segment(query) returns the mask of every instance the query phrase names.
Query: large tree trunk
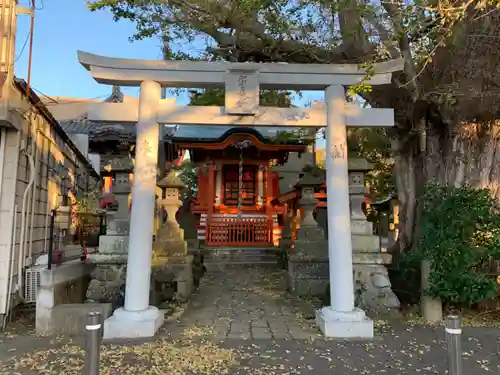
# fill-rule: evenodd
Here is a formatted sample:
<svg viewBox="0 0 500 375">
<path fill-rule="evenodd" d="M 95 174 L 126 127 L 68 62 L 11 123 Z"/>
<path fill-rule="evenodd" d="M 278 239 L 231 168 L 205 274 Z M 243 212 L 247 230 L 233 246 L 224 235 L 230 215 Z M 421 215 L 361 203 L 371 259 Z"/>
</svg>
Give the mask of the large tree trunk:
<svg viewBox="0 0 500 375">
<path fill-rule="evenodd" d="M 400 207 L 400 238 L 395 247 L 391 250 L 396 257 L 400 254 L 411 250 L 417 243 L 419 227 L 419 215 L 421 214 L 420 197 L 425 186 L 430 183 L 434 183 L 459 187 L 467 185 L 479 188 L 488 188 L 496 199 L 500 202 L 500 127 L 498 123 L 485 123 L 481 124 L 469 123 L 446 125 L 437 118 L 420 119 L 425 124 L 425 132 L 404 143 L 400 138 L 392 142 L 395 153 L 395 175 Z"/>
<path fill-rule="evenodd" d="M 498 99 L 500 95 L 500 42 L 500 11 L 492 8 L 490 12 L 478 18 L 473 10 L 454 32 L 455 38 L 437 49 L 432 61 L 424 70 L 416 72 L 406 68 L 391 87 L 374 87 L 369 101 L 379 107 L 394 108 L 397 126 L 394 130 L 392 145 L 395 159 L 395 173 L 398 196 L 400 203 L 400 240 L 392 250 L 395 255 L 409 251 L 416 245 L 418 238 L 420 207 L 419 198 L 426 184 L 433 183 L 452 185 L 457 187 L 468 185 L 479 188 L 489 188 L 496 199 L 500 202 L 500 129 Z M 403 39 L 400 44 L 401 51 L 407 49 Z M 411 87 L 418 83 L 416 91 Z"/>
</svg>

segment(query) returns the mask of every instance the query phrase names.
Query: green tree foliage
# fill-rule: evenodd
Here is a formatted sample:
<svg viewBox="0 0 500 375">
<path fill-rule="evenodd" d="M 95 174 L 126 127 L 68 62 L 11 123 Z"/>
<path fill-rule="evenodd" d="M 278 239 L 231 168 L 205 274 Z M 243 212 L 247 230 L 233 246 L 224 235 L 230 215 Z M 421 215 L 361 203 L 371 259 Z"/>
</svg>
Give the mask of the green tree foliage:
<svg viewBox="0 0 500 375">
<path fill-rule="evenodd" d="M 393 169 L 394 165 L 389 135 L 387 129 L 367 128 L 353 128 L 348 130 L 348 148 L 351 153 L 364 158 L 373 164 L 374 168 L 365 177 L 370 186 L 370 190 L 375 199 L 382 199 L 397 192 L 396 191 Z"/>
<path fill-rule="evenodd" d="M 190 91 L 190 105 L 197 106 L 224 106 L 225 102 L 225 90 L 216 88 L 214 89 L 206 89 Z M 291 106 L 291 96 L 290 92 L 283 90 L 260 90 L 260 106 L 267 106 L 287 108 Z"/>
<path fill-rule="evenodd" d="M 427 293 L 440 298 L 446 303 L 470 307 L 481 301 L 495 297 L 497 288 L 497 282 L 486 274 L 491 260 L 500 260 L 500 215 L 489 190 L 483 189 L 476 189 L 469 187 L 456 188 L 447 186 L 431 185 L 426 189 L 423 201 L 424 205 L 421 221 L 420 233 L 417 250 L 408 255 L 402 261 L 402 270 L 410 277 L 418 272 L 420 261 L 427 258 L 431 263 L 430 282 L 431 286 Z"/>
<path fill-rule="evenodd" d="M 197 169 L 197 165 L 189 160 L 187 160 L 178 166 L 174 166 L 173 169 L 179 172 L 179 177 L 185 184 L 187 189 L 186 194 L 183 198 L 190 196 L 196 196 L 198 191 L 198 182 Z"/>
</svg>

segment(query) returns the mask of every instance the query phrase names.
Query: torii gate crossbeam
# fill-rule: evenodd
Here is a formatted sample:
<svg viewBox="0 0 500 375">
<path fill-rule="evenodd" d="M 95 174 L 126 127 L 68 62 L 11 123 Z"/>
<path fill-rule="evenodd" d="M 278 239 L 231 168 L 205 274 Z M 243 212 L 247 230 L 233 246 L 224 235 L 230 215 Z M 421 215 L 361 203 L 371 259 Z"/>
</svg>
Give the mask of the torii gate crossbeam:
<svg viewBox="0 0 500 375">
<path fill-rule="evenodd" d="M 124 308 L 116 310 L 113 316 L 105 321 L 104 334 L 106 338 L 152 337 L 163 323 L 163 317 L 157 309 L 149 305 L 156 166 L 158 155 L 159 124 L 272 126 L 327 127 L 326 158 L 328 201 L 328 241 L 331 305 L 318 311 L 316 321 L 325 336 L 339 338 L 373 338 L 373 322 L 359 309 L 354 307 L 354 292 L 346 134 L 346 126 L 394 126 L 392 109 L 362 109 L 346 102 L 344 86 L 360 83 L 367 78 L 367 74 L 356 65 L 249 63 L 201 62 L 136 60 L 104 57 L 78 51 L 79 61 L 98 83 L 127 86 L 141 86 L 139 103 L 105 103 L 91 106 L 88 120 L 137 123 L 137 147 L 132 196 L 133 201 L 130 225 L 125 304 Z M 306 90 L 325 90 L 325 108 L 264 108 L 259 106 L 259 92 L 260 88 Z M 176 106 L 174 100 L 160 100 L 162 87 L 183 87 L 194 88 L 225 87 L 226 95 L 225 107 L 198 107 Z M 394 72 L 403 69 L 403 59 L 376 64 L 367 82 L 371 84 L 388 84 Z"/>
</svg>

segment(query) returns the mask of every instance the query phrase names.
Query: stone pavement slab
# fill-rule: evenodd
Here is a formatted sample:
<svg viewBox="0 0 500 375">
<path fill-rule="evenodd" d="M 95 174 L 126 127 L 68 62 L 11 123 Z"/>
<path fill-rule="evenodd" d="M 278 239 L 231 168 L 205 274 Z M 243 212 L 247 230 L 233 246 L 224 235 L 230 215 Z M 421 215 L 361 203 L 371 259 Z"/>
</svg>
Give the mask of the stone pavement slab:
<svg viewBox="0 0 500 375">
<path fill-rule="evenodd" d="M 198 293 L 192 296 L 192 300 L 178 323 L 165 326 L 166 331 L 180 333 L 179 326 L 196 325 L 208 335 L 212 330 L 216 331 L 216 338 L 243 339 L 257 338 L 262 339 L 311 339 L 319 335 L 319 331 L 314 324 L 314 309 L 319 306 L 318 301 L 299 299 L 294 297 L 286 291 L 286 271 L 266 268 L 249 268 L 237 267 L 226 269 L 220 272 L 208 273 L 203 280 Z"/>
</svg>

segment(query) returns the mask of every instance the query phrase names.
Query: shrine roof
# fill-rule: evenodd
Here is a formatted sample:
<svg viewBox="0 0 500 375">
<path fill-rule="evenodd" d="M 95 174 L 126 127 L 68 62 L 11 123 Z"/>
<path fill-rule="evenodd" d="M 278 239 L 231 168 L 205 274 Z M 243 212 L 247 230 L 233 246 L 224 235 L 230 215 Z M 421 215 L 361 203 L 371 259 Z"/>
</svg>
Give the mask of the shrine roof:
<svg viewBox="0 0 500 375">
<path fill-rule="evenodd" d="M 224 138 L 230 133 L 257 133 L 263 139 L 269 141 L 275 139 L 281 133 L 293 134 L 294 128 L 276 127 L 242 127 L 220 126 L 199 126 L 179 125 L 177 126 L 165 126 L 163 132 L 163 139 L 167 141 L 169 140 L 176 141 L 180 140 L 184 141 L 205 142 L 217 141 Z M 136 135 L 136 130 L 135 125 L 127 124 L 115 124 L 94 122 L 83 119 L 74 119 L 76 120 L 61 121 L 60 123 L 65 132 L 69 134 L 81 134 L 96 135 L 100 133 L 109 132 L 126 135 Z M 298 141 L 298 136 L 295 140 L 292 136 L 290 140 L 294 140 Z"/>
<path fill-rule="evenodd" d="M 271 143 L 279 138 L 280 143 L 306 143 L 297 133 L 294 138 L 293 133 L 296 132 L 296 128 L 276 127 L 241 127 L 219 126 L 192 126 L 180 125 L 180 126 L 165 128 L 164 133 L 164 140 L 191 142 L 220 142 L 232 134 L 239 133 L 249 133 L 256 136 L 266 143 Z M 280 134 L 287 134 L 287 136 L 280 140 Z"/>
</svg>

